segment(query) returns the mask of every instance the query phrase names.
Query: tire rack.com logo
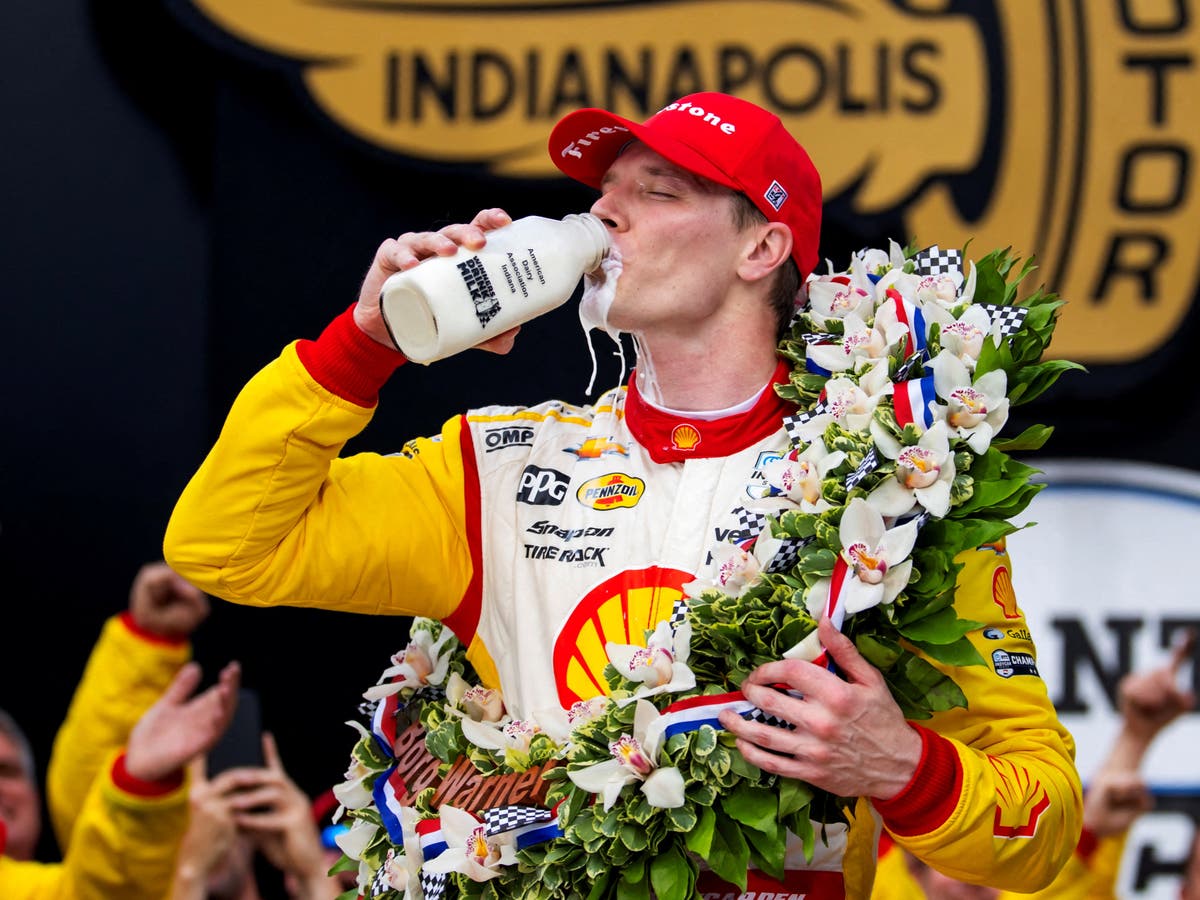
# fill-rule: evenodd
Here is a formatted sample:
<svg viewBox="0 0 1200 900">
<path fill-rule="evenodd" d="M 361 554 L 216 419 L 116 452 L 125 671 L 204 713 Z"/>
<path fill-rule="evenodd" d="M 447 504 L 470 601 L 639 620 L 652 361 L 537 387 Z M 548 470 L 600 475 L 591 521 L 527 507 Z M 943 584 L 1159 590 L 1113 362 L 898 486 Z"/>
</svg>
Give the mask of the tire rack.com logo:
<svg viewBox="0 0 1200 900">
<path fill-rule="evenodd" d="M 507 178 L 556 176 L 544 144 L 554 122 L 570 109 L 597 105 L 640 120 L 684 93 L 712 88 L 738 94 L 774 110 L 807 148 L 821 171 L 827 200 L 842 198 L 855 215 L 900 217 L 904 231 L 895 238 L 987 251 L 1002 246 L 1039 265 L 1029 282 L 1046 284 L 1068 301 L 1053 346 L 1054 354 L 1088 363 L 1126 363 L 1150 354 L 1172 336 L 1197 293 L 1200 210 L 1196 159 L 1200 110 L 1200 13 L 1194 0 L 991 0 L 969 5 L 938 1 L 846 0 L 842 3 L 729 1 L 730 15 L 712 15 L 713 0 L 668 3 L 483 0 L 413 3 L 402 0 L 277 0 L 269 5 L 217 0 L 174 0 L 187 13 L 199 9 L 230 37 L 255 45 L 290 67 L 301 64 L 304 84 L 318 107 L 355 138 L 408 157 L 486 165 Z"/>
</svg>

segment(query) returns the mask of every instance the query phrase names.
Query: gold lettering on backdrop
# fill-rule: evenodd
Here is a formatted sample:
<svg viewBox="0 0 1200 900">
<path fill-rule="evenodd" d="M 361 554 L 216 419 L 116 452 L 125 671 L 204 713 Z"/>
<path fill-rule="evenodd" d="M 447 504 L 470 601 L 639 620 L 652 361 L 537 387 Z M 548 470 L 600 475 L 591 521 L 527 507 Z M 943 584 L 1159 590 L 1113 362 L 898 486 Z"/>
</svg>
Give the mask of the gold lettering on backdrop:
<svg viewBox="0 0 1200 900">
<path fill-rule="evenodd" d="M 523 773 L 487 776 L 481 775 L 468 758 L 458 758 L 443 776 L 439 776 L 440 762 L 425 749 L 425 731 L 419 723 L 413 723 L 396 738 L 396 766 L 404 787 L 403 793 L 398 792 L 397 801 L 403 805 L 410 805 L 415 796 L 429 787 L 436 787 L 431 803 L 434 808 L 447 804 L 474 812 L 507 805 L 543 805 L 549 785 L 541 776 L 554 765 L 553 761 L 534 767 Z"/>
<path fill-rule="evenodd" d="M 890 0 L 680 0 L 671 4 L 584 0 L 318 0 L 191 0 L 219 28 L 302 67 L 304 83 L 318 106 L 348 132 L 379 147 L 410 157 L 483 165 L 508 178 L 556 176 L 545 147 L 551 125 L 569 109 L 597 105 L 640 120 L 683 93 L 711 89 L 734 93 L 773 109 L 805 144 L 821 172 L 826 196 L 854 214 L 902 218 L 906 238 L 984 249 L 1006 245 L 1039 266 L 1027 285 L 1046 284 L 1068 300 L 1052 351 L 1090 364 L 1133 361 L 1161 347 L 1184 317 L 1200 283 L 1200 255 L 1193 251 L 1200 224 L 1196 122 L 1200 116 L 1200 19 L 1193 0 L 1002 1 L 974 6 L 927 0 L 906 9 Z"/>
</svg>

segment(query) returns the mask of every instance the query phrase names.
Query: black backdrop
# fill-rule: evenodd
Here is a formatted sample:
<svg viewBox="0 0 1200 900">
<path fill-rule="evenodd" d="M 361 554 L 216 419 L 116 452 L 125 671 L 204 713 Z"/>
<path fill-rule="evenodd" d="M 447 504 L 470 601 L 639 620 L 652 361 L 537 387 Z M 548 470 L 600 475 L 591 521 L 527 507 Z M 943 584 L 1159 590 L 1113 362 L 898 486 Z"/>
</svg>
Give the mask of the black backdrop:
<svg viewBox="0 0 1200 900">
<path fill-rule="evenodd" d="M 555 216 L 587 208 L 591 192 L 564 180 L 506 181 L 463 167 L 448 168 L 392 157 L 350 140 L 315 115 L 287 72 L 244 53 L 221 53 L 178 22 L 159 0 L 133 0 L 119 5 L 51 0 L 9 9 L 2 39 L 9 74 L 1 88 L 5 110 L 3 231 L 5 432 L 0 520 L 5 613 L 0 631 L 0 704 L 26 726 L 43 765 L 57 724 L 104 618 L 124 608 L 128 586 L 139 565 L 161 554 L 161 534 L 175 498 L 202 458 L 239 386 L 289 340 L 314 335 L 352 300 L 376 245 L 386 235 L 468 219 L 482 206 Z M 407 634 L 407 622 L 292 609 L 260 611 L 219 602 L 196 640 L 196 654 L 210 676 L 230 657 L 243 661 L 246 684 L 262 693 L 265 724 L 279 736 L 284 762 L 303 787 L 315 794 L 340 779 L 354 735 L 343 723 Z M 349 449 L 391 450 L 471 403 L 584 399 L 591 364 L 571 304 L 527 327 L 509 358 L 472 352 L 430 368 L 411 366 L 384 389 L 376 422 Z M 1068 380 L 1018 418 L 1055 423 L 1054 456 L 1118 456 L 1195 467 L 1187 446 L 1200 429 L 1199 408 L 1156 386 L 1180 385 L 1194 314 L 1171 347 L 1139 367 L 1112 367 Z M 839 261 L 849 249 L 893 235 L 894 221 L 854 219 L 840 198 L 829 198 L 821 252 Z M 1129 428 L 1127 405 L 1137 399 L 1147 420 L 1173 403 L 1173 416 L 1152 435 Z M 616 379 L 618 368 L 601 339 L 601 387 Z M 57 852 L 47 831 L 40 855 L 52 860 Z"/>
</svg>

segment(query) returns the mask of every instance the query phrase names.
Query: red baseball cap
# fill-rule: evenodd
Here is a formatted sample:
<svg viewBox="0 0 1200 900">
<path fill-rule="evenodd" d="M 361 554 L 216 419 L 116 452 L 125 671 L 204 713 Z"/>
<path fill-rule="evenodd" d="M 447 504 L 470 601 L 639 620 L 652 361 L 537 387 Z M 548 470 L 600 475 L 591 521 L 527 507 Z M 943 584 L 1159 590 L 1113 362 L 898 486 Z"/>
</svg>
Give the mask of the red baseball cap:
<svg viewBox="0 0 1200 900">
<path fill-rule="evenodd" d="M 817 265 L 822 205 L 820 176 L 805 149 L 787 132 L 778 116 L 746 100 L 719 92 L 699 92 L 680 98 L 639 124 L 602 109 L 586 108 L 570 112 L 557 123 L 549 138 L 549 154 L 562 173 L 597 189 L 610 165 L 631 140 L 639 140 L 663 157 L 690 172 L 745 194 L 768 219 L 786 224 L 794 235 L 792 255 L 804 279 Z"/>
</svg>

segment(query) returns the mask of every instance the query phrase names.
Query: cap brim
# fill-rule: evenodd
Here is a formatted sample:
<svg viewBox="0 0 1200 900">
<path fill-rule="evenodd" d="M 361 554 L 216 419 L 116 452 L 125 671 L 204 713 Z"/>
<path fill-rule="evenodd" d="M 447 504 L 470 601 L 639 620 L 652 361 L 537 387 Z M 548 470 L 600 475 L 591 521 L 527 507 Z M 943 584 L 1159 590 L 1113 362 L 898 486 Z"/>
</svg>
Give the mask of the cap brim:
<svg viewBox="0 0 1200 900">
<path fill-rule="evenodd" d="M 602 109 L 585 108 L 566 114 L 552 130 L 548 143 L 549 154 L 557 167 L 569 177 L 598 189 L 605 173 L 624 148 L 633 140 L 638 140 L 669 161 L 694 174 L 736 190 L 741 189 L 728 175 L 692 148 L 660 132 Z M 600 135 L 595 139 L 589 139 L 592 134 Z"/>
</svg>

